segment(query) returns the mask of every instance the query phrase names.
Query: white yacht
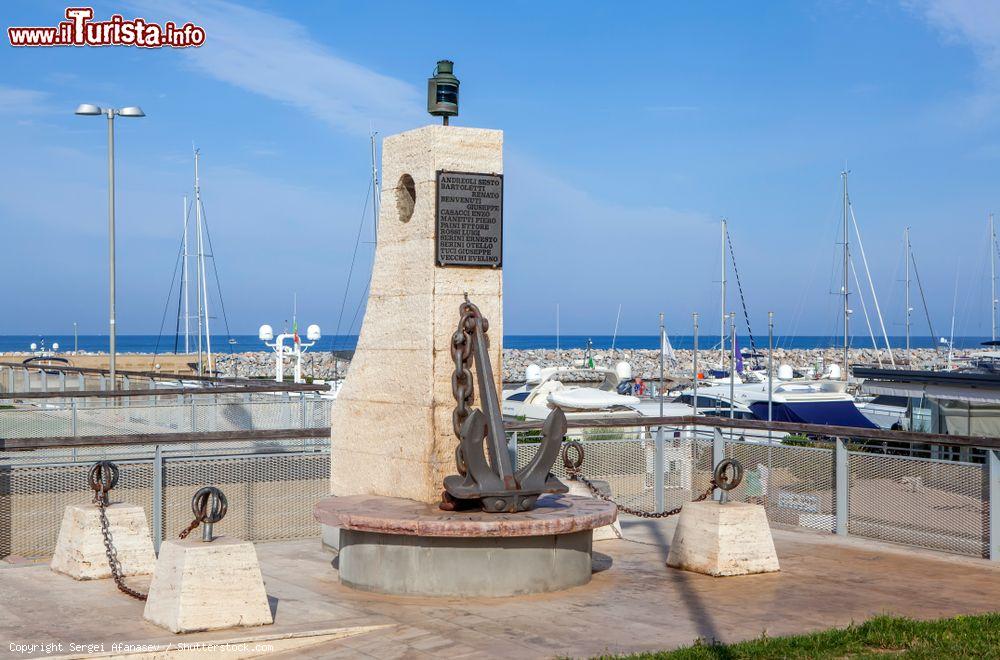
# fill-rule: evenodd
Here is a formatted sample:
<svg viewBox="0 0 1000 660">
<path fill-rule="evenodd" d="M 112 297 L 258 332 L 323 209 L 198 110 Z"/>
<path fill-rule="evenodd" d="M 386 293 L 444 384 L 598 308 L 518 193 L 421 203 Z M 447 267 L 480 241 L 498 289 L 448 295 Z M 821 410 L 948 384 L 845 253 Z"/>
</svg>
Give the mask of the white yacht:
<svg viewBox="0 0 1000 660">
<path fill-rule="evenodd" d="M 791 366 L 781 365 L 771 391 L 771 420 L 779 422 L 842 426 L 862 428 L 878 428 L 856 407 L 854 397 L 846 391 L 848 382 L 838 379 L 840 368 L 833 368 L 821 379 L 795 378 Z M 732 416 L 738 418 L 768 420 L 768 383 L 766 377 L 763 382 L 738 384 L 733 387 L 731 396 L 729 386 L 719 385 L 698 388 L 698 402 L 693 402 L 693 389 L 686 390 L 674 400 L 679 403 L 696 404 L 699 413 L 709 415 Z"/>
<path fill-rule="evenodd" d="M 619 363 L 615 368 L 601 367 L 555 367 L 541 368 L 537 365 L 529 365 L 525 374 L 525 384 L 516 389 L 504 391 L 501 406 L 503 415 L 509 419 L 530 420 L 544 420 L 552 410 L 558 407 L 564 411 L 568 418 L 579 417 L 597 417 L 634 416 L 640 400 L 635 396 L 619 394 L 618 389 L 620 383 L 631 378 L 631 368 L 625 363 Z M 566 383 L 561 379 L 589 372 L 601 376 L 600 382 L 593 385 L 586 383 Z"/>
</svg>

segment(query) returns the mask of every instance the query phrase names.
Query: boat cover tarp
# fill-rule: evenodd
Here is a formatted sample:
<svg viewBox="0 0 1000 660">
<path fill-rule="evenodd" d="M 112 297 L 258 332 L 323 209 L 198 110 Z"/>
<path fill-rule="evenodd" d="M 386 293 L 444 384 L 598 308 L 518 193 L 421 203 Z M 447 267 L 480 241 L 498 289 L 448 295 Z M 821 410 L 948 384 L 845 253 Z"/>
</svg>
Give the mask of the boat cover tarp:
<svg viewBox="0 0 1000 660">
<path fill-rule="evenodd" d="M 618 394 L 588 387 L 573 387 L 554 391 L 546 397 L 548 401 L 561 408 L 581 410 L 599 410 L 616 406 L 636 406 L 640 401 L 639 397 Z"/>
<path fill-rule="evenodd" d="M 827 401 L 825 402 L 812 402 L 772 403 L 772 421 L 863 428 L 880 428 L 859 411 L 852 401 Z M 750 405 L 752 411 L 759 419 L 767 420 L 767 402 L 756 402 Z"/>
</svg>

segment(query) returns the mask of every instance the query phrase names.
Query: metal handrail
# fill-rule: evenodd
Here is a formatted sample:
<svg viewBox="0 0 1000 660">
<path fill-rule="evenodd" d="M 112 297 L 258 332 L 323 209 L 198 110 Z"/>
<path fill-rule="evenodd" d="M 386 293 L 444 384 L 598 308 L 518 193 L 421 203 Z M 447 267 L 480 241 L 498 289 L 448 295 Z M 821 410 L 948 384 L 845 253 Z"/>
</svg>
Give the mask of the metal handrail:
<svg viewBox="0 0 1000 660">
<path fill-rule="evenodd" d="M 331 389 L 330 384 L 284 383 L 275 382 L 270 384 L 236 385 L 210 387 L 142 388 L 123 390 L 56 390 L 45 392 L 14 392 L 8 393 L 0 392 L 0 400 L 24 399 L 107 398 L 140 397 L 175 395 L 224 394 L 264 393 L 273 392 L 325 392 Z"/>
<path fill-rule="evenodd" d="M 177 374 L 154 371 L 143 371 L 121 370 L 115 369 L 116 376 L 127 376 L 144 377 L 154 380 L 186 380 L 211 382 L 248 383 L 260 382 L 254 379 Z M 85 367 L 69 365 L 38 365 L 4 361 L 0 363 L 0 367 L 8 367 L 20 369 L 31 369 L 43 371 L 54 371 L 73 372 L 89 374 L 110 375 L 110 370 L 96 367 Z"/>
<path fill-rule="evenodd" d="M 704 426 L 720 428 L 797 433 L 815 436 L 897 442 L 975 447 L 979 448 L 1000 449 L 1000 438 L 980 436 L 963 436 L 853 427 L 741 419 L 709 415 L 665 417 L 635 415 L 628 417 L 577 417 L 567 419 L 568 428 L 604 428 Z M 505 422 L 505 431 L 541 430 L 543 421 L 532 421 Z"/>
<path fill-rule="evenodd" d="M 42 449 L 92 447 L 148 444 L 172 445 L 170 444 L 273 440 L 291 440 L 311 438 L 325 438 L 330 436 L 329 426 L 322 427 L 203 432 L 142 434 L 107 436 L 66 436 L 35 438 L 14 438 L 0 439 L 0 451 L 16 451 Z"/>
</svg>

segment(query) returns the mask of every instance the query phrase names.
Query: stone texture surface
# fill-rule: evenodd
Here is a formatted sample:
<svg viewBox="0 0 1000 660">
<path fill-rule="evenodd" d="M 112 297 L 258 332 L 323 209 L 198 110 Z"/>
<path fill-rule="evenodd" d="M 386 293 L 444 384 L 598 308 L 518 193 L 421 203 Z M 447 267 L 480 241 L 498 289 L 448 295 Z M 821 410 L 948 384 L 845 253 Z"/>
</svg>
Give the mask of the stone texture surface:
<svg viewBox="0 0 1000 660">
<path fill-rule="evenodd" d="M 50 566 L 52 570 L 80 580 L 111 578 L 111 573 L 107 558 L 101 527 L 98 507 L 92 504 L 67 506 L 64 512 L 55 550 Z M 152 574 L 156 559 L 143 507 L 119 503 L 107 506 L 107 516 L 111 535 L 123 575 L 128 576 Z"/>
<path fill-rule="evenodd" d="M 781 572 L 723 580 L 663 566 L 677 516 L 661 520 L 623 518 L 622 526 L 630 541 L 609 541 L 595 545 L 594 564 L 600 569 L 587 585 L 556 593 L 503 599 L 388 597 L 355 590 L 340 583 L 330 557 L 315 540 L 259 543 L 256 547 L 269 595 L 275 601 L 275 624 L 266 628 L 192 633 L 181 638 L 142 619 L 143 603 L 119 594 L 110 580 L 75 582 L 38 565 L 0 568 L 0 638 L 13 643 L 103 643 L 107 652 L 113 642 L 154 645 L 161 649 L 178 642 L 205 643 L 356 631 L 380 625 L 379 631 L 333 640 L 316 647 L 267 658 L 480 658 L 487 660 L 566 657 L 579 658 L 656 651 L 692 644 L 697 638 L 728 643 L 755 638 L 807 633 L 860 623 L 881 613 L 927 619 L 996 611 L 1000 596 L 1000 567 L 997 562 L 947 555 L 880 542 L 775 526 L 772 534 L 782 561 Z M 16 657 L 42 657 L 41 651 Z"/>
<path fill-rule="evenodd" d="M 479 511 L 445 512 L 435 505 L 405 499 L 377 496 L 361 496 L 331 497 L 320 501 L 314 509 L 315 517 L 324 525 L 338 526 L 343 530 L 351 530 L 409 536 L 436 537 L 523 537 L 568 534 L 608 525 L 616 519 L 617 512 L 614 504 L 593 498 L 562 495 L 544 495 L 539 498 L 537 507 L 531 511 L 515 513 L 487 513 Z"/>
<path fill-rule="evenodd" d="M 227 537 L 220 537 L 209 543 L 192 539 L 163 541 L 151 582 L 143 616 L 146 620 L 176 633 L 272 624 L 273 619 L 253 543 Z"/>
<path fill-rule="evenodd" d="M 378 239 L 369 298 L 356 352 L 332 412 L 331 492 L 337 496 L 374 495 L 407 498 L 433 504 L 439 500 L 444 477 L 454 472 L 453 452 L 457 442 L 450 422 L 454 404 L 450 379 L 454 366 L 448 347 L 458 321 L 458 308 L 466 291 L 490 322 L 490 354 L 495 386 L 499 392 L 502 369 L 502 275 L 500 269 L 435 267 L 435 217 L 436 171 L 446 170 L 502 174 L 502 131 L 433 125 L 385 138 L 383 145 L 383 186 Z M 401 179 L 406 173 L 413 178 L 416 195 L 412 217 L 405 221 L 400 217 Z"/>
<path fill-rule="evenodd" d="M 779 564 L 765 510 L 761 505 L 733 502 L 722 505 L 713 501 L 685 503 L 679 517 L 667 561 L 667 566 L 714 576 L 728 576 L 775 572 L 779 570 Z"/>
</svg>

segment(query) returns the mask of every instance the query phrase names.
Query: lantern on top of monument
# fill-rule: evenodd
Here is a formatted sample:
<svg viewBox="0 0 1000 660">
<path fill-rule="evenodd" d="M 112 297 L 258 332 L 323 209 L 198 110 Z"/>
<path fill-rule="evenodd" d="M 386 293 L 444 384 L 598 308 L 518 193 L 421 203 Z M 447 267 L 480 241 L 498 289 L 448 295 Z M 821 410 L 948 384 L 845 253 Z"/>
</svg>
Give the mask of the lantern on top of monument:
<svg viewBox="0 0 1000 660">
<path fill-rule="evenodd" d="M 453 73 L 454 62 L 447 60 L 442 60 L 437 63 L 434 74 L 428 81 L 428 103 L 427 108 L 430 115 L 443 117 L 443 125 L 448 125 L 450 116 L 455 116 L 459 115 L 458 100 L 460 82 Z"/>
</svg>

